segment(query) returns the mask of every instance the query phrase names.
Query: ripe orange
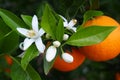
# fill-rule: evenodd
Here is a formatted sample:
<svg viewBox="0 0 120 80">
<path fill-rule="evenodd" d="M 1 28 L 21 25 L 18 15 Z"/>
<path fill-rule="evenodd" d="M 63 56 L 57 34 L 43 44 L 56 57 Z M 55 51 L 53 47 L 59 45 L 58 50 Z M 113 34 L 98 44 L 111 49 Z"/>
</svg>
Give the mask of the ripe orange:
<svg viewBox="0 0 120 80">
<path fill-rule="evenodd" d="M 120 80 L 120 73 L 118 71 L 115 76 L 115 80 Z"/>
<path fill-rule="evenodd" d="M 5 57 L 6 62 L 10 65 L 12 65 L 13 61 L 11 57 L 8 55 L 3 56 Z"/>
<path fill-rule="evenodd" d="M 106 39 L 100 43 L 93 45 L 89 46 L 85 46 L 81 48 L 80 49 L 85 56 L 91 60 L 96 61 L 106 61 L 114 58 L 119 54 L 120 50 L 120 27 L 119 23 L 110 17 L 106 16 L 100 16 L 96 17 L 93 19 L 86 22 L 84 26 L 86 27 L 94 25 L 105 26 L 115 26 L 117 27 L 114 31 L 110 33 Z"/>
<path fill-rule="evenodd" d="M 66 52 L 72 55 L 74 59 L 72 63 L 68 63 L 63 60 L 60 56 L 60 55 L 57 56 L 55 61 L 53 67 L 58 70 L 61 71 L 65 72 L 74 70 L 75 69 L 79 67 L 77 66 L 80 66 L 83 62 L 85 60 L 85 56 L 82 54 L 80 52 L 78 48 L 71 48 L 71 51 L 73 52 L 67 51 Z"/>
</svg>

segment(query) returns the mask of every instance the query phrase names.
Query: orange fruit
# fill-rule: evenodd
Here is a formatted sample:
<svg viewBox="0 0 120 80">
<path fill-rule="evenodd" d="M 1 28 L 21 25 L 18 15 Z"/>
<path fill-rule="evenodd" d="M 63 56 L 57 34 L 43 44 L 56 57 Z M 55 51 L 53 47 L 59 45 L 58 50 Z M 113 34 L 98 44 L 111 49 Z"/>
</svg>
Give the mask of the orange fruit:
<svg viewBox="0 0 120 80">
<path fill-rule="evenodd" d="M 82 54 L 80 52 L 78 48 L 71 48 L 71 51 L 69 51 L 67 50 L 66 52 L 73 56 L 74 59 L 72 63 L 68 63 L 63 60 L 60 56 L 60 55 L 57 56 L 53 66 L 53 68 L 57 69 L 57 70 L 65 72 L 74 70 L 75 69 L 79 67 L 77 66 L 80 66 L 83 62 L 85 60 L 85 56 Z"/>
<path fill-rule="evenodd" d="M 118 71 L 115 76 L 115 80 L 120 80 L 120 73 Z"/>
<path fill-rule="evenodd" d="M 12 65 L 13 61 L 11 57 L 8 55 L 3 56 L 5 57 L 6 62 L 10 65 Z"/>
<path fill-rule="evenodd" d="M 86 46 L 79 48 L 82 53 L 84 53 L 85 56 L 91 60 L 96 61 L 105 61 L 110 60 L 114 58 L 119 54 L 120 50 L 120 27 L 119 23 L 112 18 L 107 16 L 99 16 L 97 17 L 93 18 L 95 19 L 90 20 L 85 23 L 84 27 L 88 27 L 93 25 L 104 26 L 116 26 L 117 28 L 111 32 L 105 40 L 99 43 L 94 45 Z"/>
</svg>

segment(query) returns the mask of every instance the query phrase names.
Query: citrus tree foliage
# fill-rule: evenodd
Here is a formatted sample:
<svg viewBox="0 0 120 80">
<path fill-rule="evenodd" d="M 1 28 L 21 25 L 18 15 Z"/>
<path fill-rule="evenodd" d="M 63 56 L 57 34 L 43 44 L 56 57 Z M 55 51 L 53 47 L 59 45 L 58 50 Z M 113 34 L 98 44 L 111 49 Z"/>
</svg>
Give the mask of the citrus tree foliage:
<svg viewBox="0 0 120 80">
<path fill-rule="evenodd" d="M 38 9 L 38 13 L 31 16 L 31 15 L 22 14 L 20 15 L 19 16 L 12 12 L 5 9 L 0 8 L 0 55 L 6 54 L 6 53 L 10 54 L 14 62 L 11 68 L 11 71 L 10 76 L 12 80 L 18 80 L 16 79 L 23 80 L 42 80 L 42 74 L 40 74 L 36 68 L 37 64 L 35 61 L 40 58 L 42 62 L 41 62 L 43 74 L 48 75 L 50 72 L 53 66 L 55 59 L 56 55 L 60 55 L 63 53 L 66 46 L 71 47 L 79 47 L 91 45 L 99 43 L 103 41 L 115 28 L 115 26 L 105 27 L 107 26 L 102 27 L 98 26 L 97 25 L 84 28 L 84 26 L 85 22 L 95 17 L 95 16 L 99 16 L 103 15 L 103 12 L 102 11 L 92 10 L 88 10 L 82 15 L 83 19 L 81 22 L 78 19 L 78 23 L 74 26 L 69 27 L 64 25 L 65 20 L 63 19 L 65 18 L 61 17 L 62 15 L 54 11 L 54 10 L 50 5 L 45 2 L 40 5 L 40 9 Z M 26 37 L 23 34 L 22 35 L 18 29 L 18 28 L 21 29 L 22 28 L 30 30 L 33 28 L 34 28 L 34 24 L 37 24 L 34 20 L 33 17 L 35 15 L 37 15 L 38 23 L 38 28 L 38 29 L 42 29 L 44 30 L 44 34 L 40 36 L 39 36 L 42 42 L 45 46 L 44 52 L 42 54 L 39 50 L 39 48 L 35 42 L 35 41 L 26 49 L 24 49 L 25 45 L 25 40 L 22 40 Z M 52 46 L 56 47 L 53 49 L 57 50 L 55 53 L 55 57 L 49 62 L 47 59 L 46 55 L 48 54 L 47 51 L 51 46 Z M 69 22 L 73 16 L 73 18 L 77 15 L 73 15 L 73 13 L 68 10 L 69 11 L 65 11 L 63 7 L 61 13 L 62 13 L 64 10 L 66 14 L 64 15 L 63 16 L 67 16 L 67 17 L 68 26 L 69 24 Z M 81 3 L 79 4 L 75 4 L 77 3 L 73 1 L 73 6 L 77 6 L 80 5 L 79 8 L 75 9 L 76 14 L 82 8 L 84 1 L 85 0 L 81 0 Z M 66 34 L 70 37 L 68 39 L 64 40 L 63 39 L 64 34 Z M 58 46 L 54 45 L 54 41 L 57 41 L 61 44 Z M 91 1 L 91 9 L 93 6 L 94 2 Z M 37 40 L 36 38 L 31 38 L 31 36 L 27 38 Z M 98 67 L 96 64 L 97 64 L 96 62 L 95 66 Z M 48 45 L 49 41 L 51 43 Z M 19 55 L 23 54 L 23 56 L 21 56 Z M 70 13 L 69 15 L 67 14 L 69 12 Z M 21 51 L 20 48 L 23 48 Z M 72 17 L 68 17 L 70 15 Z M 72 29 L 75 28 L 76 30 Z M 22 41 L 23 43 L 23 44 L 21 43 Z M 94 65 L 89 65 L 92 66 Z"/>
</svg>

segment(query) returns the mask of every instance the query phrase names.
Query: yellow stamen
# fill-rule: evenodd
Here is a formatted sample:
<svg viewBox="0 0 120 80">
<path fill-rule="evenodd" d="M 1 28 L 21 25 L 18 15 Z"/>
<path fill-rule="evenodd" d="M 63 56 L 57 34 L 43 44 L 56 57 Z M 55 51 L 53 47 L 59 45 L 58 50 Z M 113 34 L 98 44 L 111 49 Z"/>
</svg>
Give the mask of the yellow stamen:
<svg viewBox="0 0 120 80">
<path fill-rule="evenodd" d="M 76 19 L 72 19 L 73 23 L 76 24 L 77 22 L 77 20 Z"/>
<path fill-rule="evenodd" d="M 29 30 L 28 33 L 29 38 L 30 37 L 34 37 L 36 35 L 34 30 Z"/>
</svg>

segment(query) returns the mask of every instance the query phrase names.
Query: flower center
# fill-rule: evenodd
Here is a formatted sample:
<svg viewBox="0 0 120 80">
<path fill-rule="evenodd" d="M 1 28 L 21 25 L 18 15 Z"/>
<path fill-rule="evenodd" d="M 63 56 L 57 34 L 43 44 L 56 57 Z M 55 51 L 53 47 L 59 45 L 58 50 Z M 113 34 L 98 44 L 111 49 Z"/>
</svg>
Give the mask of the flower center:
<svg viewBox="0 0 120 80">
<path fill-rule="evenodd" d="M 28 36 L 31 38 L 37 38 L 38 37 L 37 33 L 33 30 L 29 30 L 28 32 Z"/>
<path fill-rule="evenodd" d="M 34 30 L 29 30 L 28 33 L 29 36 L 32 37 L 36 35 Z"/>
</svg>

